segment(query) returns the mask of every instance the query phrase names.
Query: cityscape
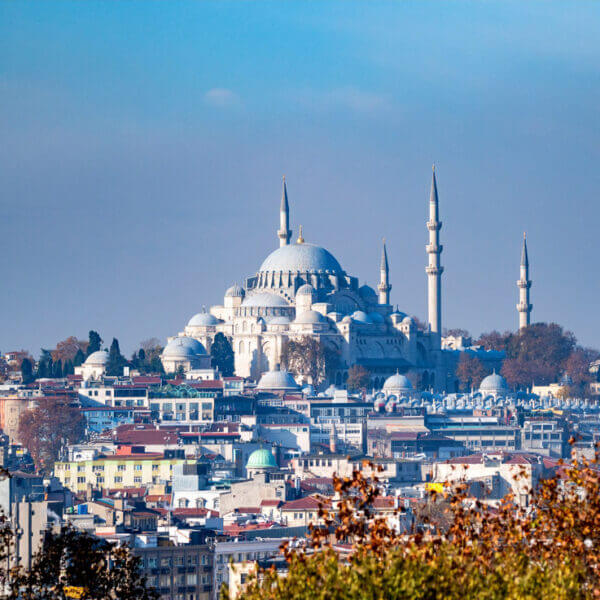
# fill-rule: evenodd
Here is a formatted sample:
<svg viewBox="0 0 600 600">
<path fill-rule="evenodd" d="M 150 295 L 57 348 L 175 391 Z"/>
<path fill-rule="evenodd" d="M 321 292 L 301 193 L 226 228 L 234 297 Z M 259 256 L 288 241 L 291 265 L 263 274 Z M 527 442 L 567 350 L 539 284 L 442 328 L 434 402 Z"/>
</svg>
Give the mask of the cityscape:
<svg viewBox="0 0 600 600">
<path fill-rule="evenodd" d="M 532 3 L 527 10 L 546 25 L 533 25 L 535 49 L 521 37 L 521 16 L 513 3 L 371 3 L 345 8 L 339 3 L 249 3 L 157 3 L 30 3 L 0 6 L 10 67 L 1 76 L 3 128 L 16 151 L 6 161 L 2 236 L 7 264 L 0 349 L 0 598 L 31 600 L 43 598 L 185 600 L 332 598 L 595 598 L 600 580 L 600 343 L 597 314 L 599 237 L 595 171 L 583 184 L 569 165 L 597 157 L 599 47 L 593 24 L 600 21 L 594 6 L 574 7 L 565 26 L 556 78 L 529 65 L 526 75 L 549 94 L 566 94 L 554 118 L 571 136 L 558 149 L 531 132 L 498 157 L 497 181 L 482 164 L 490 135 L 499 149 L 507 127 L 482 94 L 460 118 L 466 136 L 447 146 L 419 102 L 398 109 L 396 91 L 360 92 L 380 72 L 387 77 L 408 60 L 385 52 L 368 67 L 353 52 L 353 44 L 399 43 L 386 27 L 387 19 L 412 39 L 436 11 L 432 26 L 440 35 L 448 18 L 459 28 L 440 37 L 439 51 L 455 48 L 461 70 L 473 60 L 460 33 L 470 31 L 474 17 L 487 32 L 480 50 L 498 72 L 493 84 L 508 98 L 519 96 L 513 50 L 525 66 L 546 55 L 546 41 L 565 14 L 563 3 Z M 385 131 L 402 118 L 408 135 L 411 110 L 429 138 L 394 175 L 408 182 L 376 181 L 396 154 Z M 203 87 L 202 102 L 182 108 L 192 80 L 215 77 L 202 51 L 233 69 L 227 87 Z M 341 84 L 327 94 L 299 92 L 305 59 L 310 62 L 315 85 L 336 52 Z M 240 43 L 264 72 L 251 91 L 237 75 Z M 570 73 L 594 63 L 590 95 L 572 115 L 570 101 L 581 93 Z M 558 152 L 546 193 L 540 189 L 537 152 Z M 203 137 L 202 166 L 186 164 L 190 130 Z M 434 75 L 438 48 L 418 47 L 418 63 Z M 320 189 L 332 163 L 344 173 L 344 186 Z M 505 20 L 516 36 L 487 45 L 498 20 Z M 295 109 L 271 91 L 271 84 L 289 86 L 299 103 Z M 256 143 L 256 151 L 223 150 L 234 130 L 239 144 Z M 213 35 L 229 36 L 228 17 L 236 50 L 213 44 Z M 289 126 L 294 142 L 266 152 L 262 144 L 286 138 Z M 432 109 L 434 122 L 460 109 L 448 99 L 449 107 Z M 590 137 L 577 138 L 580 114 L 589 116 Z M 139 39 L 140 32 L 158 31 L 156 48 Z M 130 79 L 140 76 L 136 99 L 129 107 Z M 439 86 L 461 87 L 459 69 Z M 486 109 L 485 132 L 469 123 Z M 159 129 L 164 153 L 157 163 L 153 153 Z M 76 100 L 78 86 L 104 90 Z M 78 150 L 78 144 L 91 126 L 98 132 Z M 45 188 L 27 174 L 48 173 Z M 411 81 L 425 98 L 429 85 L 407 77 Z M 290 25 L 289 34 L 273 33 L 275 23 Z M 490 86 L 478 64 L 472 77 Z M 194 46 L 190 65 L 179 61 Z M 472 172 L 472 184 L 456 181 Z M 112 157 L 128 155 L 118 167 Z"/>
</svg>

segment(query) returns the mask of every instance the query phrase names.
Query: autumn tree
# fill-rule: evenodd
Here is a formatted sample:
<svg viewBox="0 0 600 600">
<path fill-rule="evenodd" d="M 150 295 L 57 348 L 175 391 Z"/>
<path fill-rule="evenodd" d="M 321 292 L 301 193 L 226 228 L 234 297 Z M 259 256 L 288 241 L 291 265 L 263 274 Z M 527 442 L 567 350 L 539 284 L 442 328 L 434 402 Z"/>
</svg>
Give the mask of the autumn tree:
<svg viewBox="0 0 600 600">
<path fill-rule="evenodd" d="M 456 370 L 456 375 L 461 385 L 462 391 L 468 391 L 474 388 L 478 388 L 482 380 L 488 373 L 488 372 L 480 360 L 476 356 L 463 352 L 460 356 Z"/>
<path fill-rule="evenodd" d="M 219 369 L 222 376 L 229 377 L 234 375 L 234 352 L 230 342 L 226 336 L 222 332 L 218 332 L 215 336 L 211 348 L 212 365 Z"/>
<path fill-rule="evenodd" d="M 282 365 L 294 375 L 301 377 L 316 387 L 322 383 L 332 378 L 340 363 L 340 353 L 323 342 L 310 336 L 302 336 L 298 340 L 289 340 L 281 355 Z"/>
<path fill-rule="evenodd" d="M 57 343 L 55 349 L 51 351 L 52 358 L 55 362 L 59 360 L 64 364 L 69 361 L 73 361 L 78 352 L 84 353 L 88 345 L 88 342 L 82 340 L 78 340 L 75 336 L 71 336 Z"/>
<path fill-rule="evenodd" d="M 573 351 L 565 362 L 565 373 L 571 381 L 570 389 L 571 395 L 579 395 L 583 394 L 587 391 L 588 385 L 592 382 L 594 378 L 590 370 L 591 363 L 600 357 L 600 353 L 593 349 L 577 346 Z"/>
<path fill-rule="evenodd" d="M 600 570 L 600 470 L 585 462 L 561 467 L 556 476 L 542 481 L 538 489 L 530 490 L 531 505 L 523 509 L 511 494 L 492 507 L 470 498 L 467 482 L 459 482 L 453 487 L 445 486 L 443 493 L 431 493 L 434 511 L 422 511 L 419 526 L 406 533 L 394 527 L 399 510 L 392 517 L 380 516 L 374 508 L 382 488 L 376 477 L 368 479 L 359 469 L 345 479 L 334 476 L 335 504 L 321 505 L 318 511 L 319 522 L 309 525 L 310 535 L 304 544 L 282 545 L 282 552 L 287 564 L 283 574 L 273 568 L 259 569 L 251 574 L 241 597 L 245 600 L 352 600 L 356 598 L 379 598 L 403 600 L 534 600 L 538 598 L 591 600 L 599 597 Z"/>
<path fill-rule="evenodd" d="M 452 328 L 448 329 L 444 329 L 443 335 L 446 337 L 462 337 L 469 338 L 471 337 L 470 333 L 466 330 L 461 328 Z"/>
<path fill-rule="evenodd" d="M 349 391 L 359 391 L 368 387 L 371 381 L 371 372 L 361 365 L 353 365 L 348 372 L 348 377 L 346 382 L 346 386 Z"/>
<path fill-rule="evenodd" d="M 50 473 L 63 445 L 75 443 L 81 440 L 85 431 L 85 421 L 80 411 L 63 399 L 58 397 L 41 397 L 36 402 L 36 406 L 22 413 L 19 422 L 19 436 L 22 443 L 29 451 L 39 472 L 45 474 Z"/>
</svg>

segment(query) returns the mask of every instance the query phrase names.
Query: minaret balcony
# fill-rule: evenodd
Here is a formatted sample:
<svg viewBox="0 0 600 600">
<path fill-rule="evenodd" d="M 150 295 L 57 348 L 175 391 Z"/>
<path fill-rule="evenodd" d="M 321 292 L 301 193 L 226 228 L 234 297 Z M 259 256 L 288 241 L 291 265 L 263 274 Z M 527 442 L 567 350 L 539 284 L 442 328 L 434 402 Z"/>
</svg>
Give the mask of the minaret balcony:
<svg viewBox="0 0 600 600">
<path fill-rule="evenodd" d="M 533 305 L 531 304 L 524 303 L 520 303 L 516 305 L 516 307 L 518 312 L 531 312 Z"/>
<path fill-rule="evenodd" d="M 517 286 L 521 289 L 527 289 L 531 288 L 532 282 L 531 280 L 518 280 L 517 282 Z"/>
<path fill-rule="evenodd" d="M 440 275 L 444 272 L 444 267 L 438 266 L 427 266 L 425 270 L 428 275 Z"/>
<path fill-rule="evenodd" d="M 427 244 L 426 247 L 426 252 L 430 254 L 437 254 L 441 253 L 443 249 L 443 245 L 439 244 Z"/>
<path fill-rule="evenodd" d="M 442 227 L 442 222 L 438 221 L 433 221 L 429 220 L 426 225 L 429 231 L 439 231 Z"/>
</svg>

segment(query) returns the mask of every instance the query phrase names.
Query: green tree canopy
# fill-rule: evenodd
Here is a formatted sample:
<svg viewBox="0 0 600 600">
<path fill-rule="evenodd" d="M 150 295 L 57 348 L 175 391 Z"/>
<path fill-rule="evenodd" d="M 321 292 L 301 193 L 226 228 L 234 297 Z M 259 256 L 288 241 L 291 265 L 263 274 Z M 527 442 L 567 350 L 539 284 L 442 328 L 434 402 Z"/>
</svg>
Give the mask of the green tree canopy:
<svg viewBox="0 0 600 600">
<path fill-rule="evenodd" d="M 218 332 L 215 336 L 211 348 L 212 365 L 218 368 L 222 376 L 229 377 L 233 376 L 234 372 L 234 353 L 231 345 L 227 337 L 222 332 Z"/>
<path fill-rule="evenodd" d="M 119 376 L 123 374 L 123 367 L 127 365 L 127 360 L 121 355 L 118 339 L 113 338 L 109 351 L 109 356 L 106 370 L 106 374 L 110 376 Z"/>
<path fill-rule="evenodd" d="M 101 345 L 103 341 L 99 334 L 93 330 L 89 330 L 89 338 L 88 345 L 86 351 L 86 357 L 95 352 L 101 350 Z"/>
<path fill-rule="evenodd" d="M 26 384 L 30 383 L 34 380 L 33 365 L 31 360 L 27 358 L 24 358 L 21 363 L 21 374 L 23 383 Z"/>
</svg>

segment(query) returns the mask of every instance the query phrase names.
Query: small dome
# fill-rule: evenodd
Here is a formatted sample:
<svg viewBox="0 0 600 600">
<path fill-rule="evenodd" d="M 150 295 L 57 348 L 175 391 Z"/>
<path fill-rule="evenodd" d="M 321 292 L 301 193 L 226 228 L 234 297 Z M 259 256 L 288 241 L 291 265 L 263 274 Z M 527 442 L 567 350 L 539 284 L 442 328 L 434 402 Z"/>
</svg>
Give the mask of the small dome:
<svg viewBox="0 0 600 600">
<path fill-rule="evenodd" d="M 193 316 L 190 320 L 187 325 L 190 326 L 213 326 L 218 324 L 219 320 L 215 316 L 210 313 L 205 312 L 201 312 Z"/>
<path fill-rule="evenodd" d="M 412 326 L 414 325 L 414 320 L 409 316 L 405 316 L 401 323 Z"/>
<path fill-rule="evenodd" d="M 249 307 L 262 307 L 266 308 L 287 307 L 289 306 L 287 301 L 282 297 L 272 293 L 266 292 L 258 293 L 246 297 L 242 303 L 242 306 Z"/>
<path fill-rule="evenodd" d="M 251 453 L 248 459 L 246 466 L 247 469 L 270 469 L 278 467 L 274 455 L 267 449 L 258 449 Z"/>
<path fill-rule="evenodd" d="M 305 284 L 298 288 L 298 289 L 296 293 L 296 296 L 311 296 L 314 294 L 315 290 L 313 286 L 309 284 Z"/>
<path fill-rule="evenodd" d="M 372 312 L 368 314 L 368 318 L 374 323 L 381 324 L 385 322 L 384 318 L 380 313 L 374 312 Z"/>
<path fill-rule="evenodd" d="M 206 351 L 202 344 L 193 338 L 189 337 L 181 336 L 170 340 L 163 351 L 162 356 L 166 358 L 176 358 L 187 359 L 196 357 L 198 355 L 206 355 Z"/>
<path fill-rule="evenodd" d="M 332 254 L 323 248 L 312 244 L 302 243 L 282 246 L 271 253 L 264 261 L 259 270 L 261 272 L 278 271 L 285 272 L 329 272 L 342 275 L 344 272 L 339 263 Z"/>
<path fill-rule="evenodd" d="M 377 298 L 377 294 L 373 288 L 367 285 L 364 285 L 359 288 L 359 295 L 364 299 L 372 300 Z"/>
<path fill-rule="evenodd" d="M 409 379 L 405 376 L 400 374 L 396 374 L 387 378 L 383 386 L 383 390 L 412 390 L 413 388 L 412 384 Z"/>
<path fill-rule="evenodd" d="M 494 372 L 494 373 L 485 377 L 480 384 L 479 391 L 483 393 L 505 393 L 509 391 L 509 388 L 506 379 L 500 375 Z"/>
<path fill-rule="evenodd" d="M 227 289 L 227 290 L 225 294 L 226 297 L 243 297 L 245 296 L 245 292 L 243 288 L 237 284 L 236 284 Z"/>
<path fill-rule="evenodd" d="M 297 315 L 293 323 L 300 324 L 316 324 L 325 322 L 326 318 L 322 314 L 318 312 L 313 310 L 308 310 L 310 311 L 305 311 Z"/>
<path fill-rule="evenodd" d="M 108 351 L 104 350 L 100 350 L 95 352 L 94 352 L 88 356 L 84 363 L 85 365 L 92 366 L 104 366 L 108 363 L 109 355 Z"/>
<path fill-rule="evenodd" d="M 345 323 L 350 323 L 352 322 L 352 318 L 351 317 L 347 315 L 348 316 L 343 317 L 342 322 Z"/>
<path fill-rule="evenodd" d="M 257 389 L 262 390 L 297 390 L 300 388 L 294 379 L 294 377 L 288 372 L 284 370 L 282 371 L 270 371 L 263 373 L 257 385 Z"/>
<path fill-rule="evenodd" d="M 372 322 L 368 315 L 363 311 L 357 310 L 359 311 L 355 311 L 352 315 L 352 319 L 356 321 L 361 323 L 368 324 L 372 323 Z"/>
</svg>

